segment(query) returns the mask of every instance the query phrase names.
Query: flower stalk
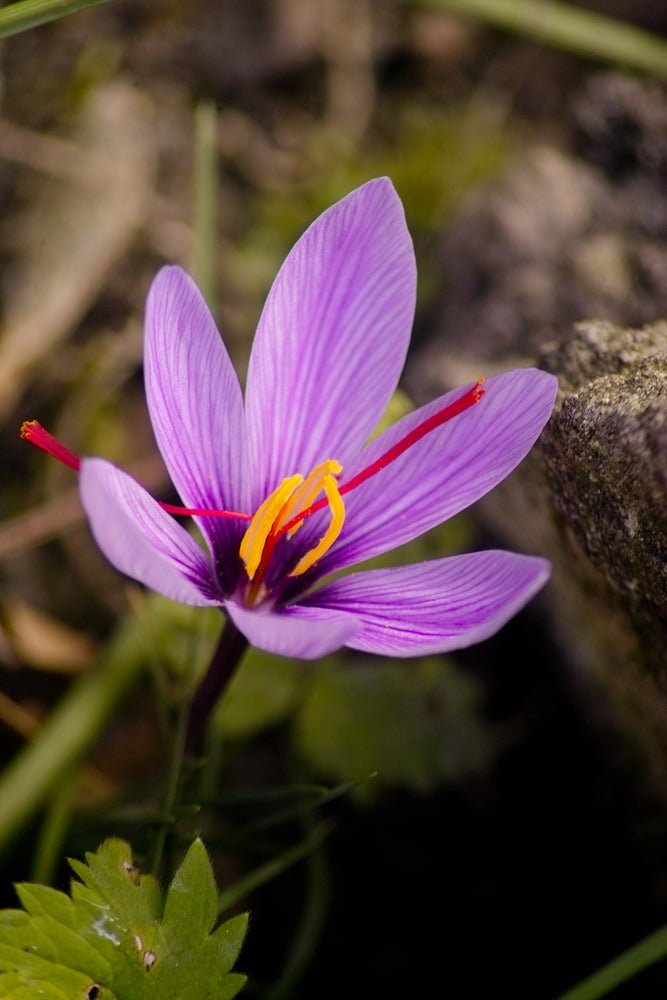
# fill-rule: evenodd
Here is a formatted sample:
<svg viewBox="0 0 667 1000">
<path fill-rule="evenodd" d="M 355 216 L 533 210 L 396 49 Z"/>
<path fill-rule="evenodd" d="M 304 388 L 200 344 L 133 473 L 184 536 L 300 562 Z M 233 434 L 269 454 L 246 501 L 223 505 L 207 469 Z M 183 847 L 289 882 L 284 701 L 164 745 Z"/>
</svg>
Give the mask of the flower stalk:
<svg viewBox="0 0 667 1000">
<path fill-rule="evenodd" d="M 185 745 L 187 752 L 196 753 L 200 746 L 213 708 L 221 695 L 231 681 L 249 645 L 248 641 L 229 618 L 225 623 L 209 665 L 195 692 L 189 708 Z"/>
</svg>

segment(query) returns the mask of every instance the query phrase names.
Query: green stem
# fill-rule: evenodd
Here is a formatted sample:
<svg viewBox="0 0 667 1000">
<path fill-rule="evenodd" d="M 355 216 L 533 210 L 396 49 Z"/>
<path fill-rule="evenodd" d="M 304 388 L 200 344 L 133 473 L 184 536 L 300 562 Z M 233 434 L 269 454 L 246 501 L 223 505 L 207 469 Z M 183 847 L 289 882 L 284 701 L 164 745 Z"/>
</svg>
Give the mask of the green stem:
<svg viewBox="0 0 667 1000">
<path fill-rule="evenodd" d="M 190 708 L 189 699 L 184 699 L 179 707 L 176 722 L 176 726 L 171 745 L 169 763 L 162 804 L 162 813 L 160 822 L 156 830 L 150 862 L 150 870 L 155 877 L 159 878 L 165 846 L 168 834 L 174 825 L 174 815 L 177 804 L 186 745 L 187 727 Z"/>
<path fill-rule="evenodd" d="M 608 964 L 561 996 L 558 1000 L 598 1000 L 651 965 L 659 961 L 667 956 L 667 926 L 663 926 L 623 953 Z"/>
<path fill-rule="evenodd" d="M 215 311 L 216 295 L 215 268 L 217 235 L 216 216 L 218 169 L 217 124 L 217 110 L 212 102 L 202 102 L 196 106 L 195 117 L 194 207 L 194 244 L 193 275 L 210 308 Z"/>
<path fill-rule="evenodd" d="M 321 825 L 312 832 L 304 841 L 267 862 L 236 882 L 227 889 L 221 892 L 218 898 L 218 913 L 222 914 L 235 906 L 250 893 L 275 878 L 310 854 L 319 846 L 330 833 L 330 826 Z"/>
<path fill-rule="evenodd" d="M 194 753 L 202 742 L 206 733 L 209 716 L 218 699 L 233 676 L 248 645 L 247 640 L 236 628 L 232 621 L 228 620 L 224 626 L 207 671 L 192 698 L 184 697 L 179 705 L 174 735 L 171 744 L 169 763 L 162 805 L 162 814 L 153 845 L 150 866 L 153 875 L 159 875 L 167 837 L 174 823 L 184 761 L 187 751 Z"/>
<path fill-rule="evenodd" d="M 203 761 L 198 788 L 198 795 L 201 803 L 213 801 L 219 788 L 224 754 L 224 738 L 218 726 L 208 725 L 205 731 L 203 742 Z"/>
<path fill-rule="evenodd" d="M 110 0 L 20 0 L 0 10 L 0 38 L 8 37 L 64 16 L 84 10 L 88 8 L 110 2 Z"/>
<path fill-rule="evenodd" d="M 62 847 L 71 818 L 74 796 L 77 787 L 78 769 L 73 769 L 62 774 L 43 821 L 33 859 L 31 874 L 32 881 L 48 885 L 53 883 L 62 854 Z"/>
<path fill-rule="evenodd" d="M 134 623 L 130 622 L 123 626 L 102 655 L 95 669 L 77 681 L 48 718 L 36 739 L 22 750 L 7 767 L 0 778 L 0 853 L 9 841 L 49 795 L 67 770 L 73 766 L 96 741 L 117 705 L 137 678 L 143 664 L 142 649 L 137 641 Z"/>
<path fill-rule="evenodd" d="M 282 1000 L 294 996 L 295 988 L 309 965 L 318 944 L 326 916 L 330 892 L 328 863 L 323 844 L 319 842 L 308 857 L 307 869 L 306 900 L 280 979 L 266 994 L 267 1000 Z"/>
<path fill-rule="evenodd" d="M 534 37 L 545 43 L 596 59 L 617 63 L 662 77 L 667 76 L 667 43 L 645 31 L 623 22 L 555 0 L 410 0 L 423 5 L 436 5 L 457 13 L 482 20 L 494 26 Z"/>
</svg>

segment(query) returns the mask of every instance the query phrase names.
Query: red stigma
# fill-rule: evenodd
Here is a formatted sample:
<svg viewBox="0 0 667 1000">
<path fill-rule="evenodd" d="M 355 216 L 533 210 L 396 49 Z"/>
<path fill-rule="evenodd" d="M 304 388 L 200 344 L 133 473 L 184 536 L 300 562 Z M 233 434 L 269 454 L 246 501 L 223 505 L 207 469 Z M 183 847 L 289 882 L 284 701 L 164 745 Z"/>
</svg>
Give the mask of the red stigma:
<svg viewBox="0 0 667 1000">
<path fill-rule="evenodd" d="M 418 441 L 430 432 L 471 407 L 480 401 L 484 393 L 483 379 L 479 379 L 474 386 L 467 390 L 461 397 L 428 418 L 414 428 L 408 434 L 389 449 L 373 463 L 339 488 L 342 495 L 356 488 L 391 463 Z"/>
<path fill-rule="evenodd" d="M 21 438 L 26 440 L 40 448 L 73 470 L 78 472 L 80 468 L 80 459 L 51 434 L 36 420 L 26 421 L 22 424 L 20 434 Z"/>
<path fill-rule="evenodd" d="M 350 480 L 339 487 L 339 493 L 343 495 L 353 490 L 386 467 L 426 435 L 479 402 L 486 391 L 483 386 L 484 379 L 480 378 L 473 386 L 468 389 L 457 399 L 416 426 L 377 459 Z M 280 534 L 287 532 L 298 522 L 305 519 L 326 506 L 326 500 L 319 500 L 281 528 Z"/>
<path fill-rule="evenodd" d="M 244 513 L 232 511 L 208 508 L 188 508 L 170 504 L 162 501 L 158 501 L 159 505 L 168 513 L 180 516 L 199 516 L 222 517 L 251 521 L 252 515 Z"/>
<path fill-rule="evenodd" d="M 484 394 L 484 379 L 480 378 L 473 386 L 468 389 L 457 399 L 416 426 L 377 459 L 351 479 L 339 487 L 339 493 L 343 495 L 355 489 L 397 459 L 407 450 L 429 433 L 479 402 Z M 74 471 L 80 471 L 81 459 L 47 431 L 35 420 L 24 422 L 21 428 L 21 437 L 39 447 Z M 189 508 L 156 501 L 168 513 L 180 516 L 197 516 L 220 517 L 248 521 L 252 521 L 253 515 L 233 511 L 203 508 Z M 273 539 L 271 551 L 279 539 L 300 522 L 327 506 L 328 500 L 323 498 L 302 511 L 283 526 Z"/>
<path fill-rule="evenodd" d="M 81 459 L 44 428 L 37 420 L 23 422 L 21 427 L 20 436 L 43 450 L 74 471 L 79 472 L 81 465 Z M 155 501 L 168 513 L 181 516 L 213 516 L 231 518 L 250 521 L 253 515 L 224 510 L 201 508 L 188 508 L 170 504 L 160 501 Z"/>
</svg>

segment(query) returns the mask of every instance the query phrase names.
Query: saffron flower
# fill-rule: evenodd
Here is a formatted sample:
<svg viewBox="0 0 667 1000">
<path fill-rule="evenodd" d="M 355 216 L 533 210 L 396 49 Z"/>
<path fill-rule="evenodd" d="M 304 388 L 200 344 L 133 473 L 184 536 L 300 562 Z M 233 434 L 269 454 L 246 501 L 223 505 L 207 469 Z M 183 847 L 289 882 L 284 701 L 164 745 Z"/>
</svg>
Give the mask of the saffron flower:
<svg viewBox="0 0 667 1000">
<path fill-rule="evenodd" d="M 77 458 L 34 422 L 24 425 L 23 435 L 78 470 L 83 504 L 99 547 L 118 570 L 173 600 L 192 605 L 219 605 L 250 643 L 273 653 L 308 659 L 323 656 L 342 646 L 395 657 L 438 653 L 473 644 L 493 634 L 542 587 L 550 572 L 544 559 L 500 551 L 484 551 L 388 569 L 363 570 L 320 582 L 335 573 L 401 545 L 469 506 L 507 476 L 528 452 L 551 414 L 557 380 L 533 368 L 516 369 L 446 394 L 409 415 L 367 443 L 397 385 L 408 347 L 415 303 L 416 275 L 413 249 L 400 201 L 388 178 L 368 182 L 323 213 L 302 236 L 285 260 L 267 299 L 252 348 L 245 397 L 213 319 L 194 282 L 179 267 L 162 268 L 151 286 L 146 309 L 144 374 L 148 407 L 157 443 L 184 508 L 160 503 L 125 472 L 101 458 Z M 193 515 L 207 546 L 207 553 L 173 514 Z"/>
</svg>

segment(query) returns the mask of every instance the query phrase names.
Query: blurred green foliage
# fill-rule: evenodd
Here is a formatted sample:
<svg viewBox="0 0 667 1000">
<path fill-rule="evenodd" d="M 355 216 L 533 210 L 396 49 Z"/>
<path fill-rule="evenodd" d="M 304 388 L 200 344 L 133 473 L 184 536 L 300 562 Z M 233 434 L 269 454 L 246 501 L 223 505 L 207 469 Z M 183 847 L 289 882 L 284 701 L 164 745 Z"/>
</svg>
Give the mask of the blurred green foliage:
<svg viewBox="0 0 667 1000">
<path fill-rule="evenodd" d="M 311 766 L 326 777 L 342 781 L 376 771 L 378 782 L 358 784 L 355 789 L 356 795 L 367 798 L 378 790 L 378 784 L 402 787 L 421 794 L 431 793 L 445 781 L 453 781 L 485 770 L 492 754 L 489 735 L 479 717 L 480 693 L 477 684 L 450 663 L 441 659 L 424 659 L 401 663 L 359 662 L 343 668 L 333 666 L 318 671 L 296 722 L 296 744 Z"/>
<path fill-rule="evenodd" d="M 246 240 L 240 244 L 234 272 L 247 291 L 261 301 L 288 249 L 321 212 L 373 176 L 390 176 L 404 204 L 408 225 L 417 247 L 419 266 L 419 302 L 428 301 L 434 291 L 435 275 L 430 269 L 435 263 L 427 251 L 465 192 L 498 173 L 514 148 L 505 105 L 481 94 L 479 98 L 449 110 L 441 105 L 416 105 L 408 101 L 391 108 L 391 119 L 384 128 L 381 120 L 372 138 L 358 146 L 350 146 L 344 139 L 314 125 L 304 155 L 305 165 L 286 191 L 282 188 L 257 190 L 250 204 L 251 225 Z"/>
</svg>

